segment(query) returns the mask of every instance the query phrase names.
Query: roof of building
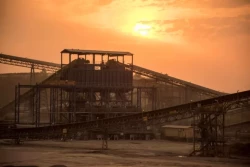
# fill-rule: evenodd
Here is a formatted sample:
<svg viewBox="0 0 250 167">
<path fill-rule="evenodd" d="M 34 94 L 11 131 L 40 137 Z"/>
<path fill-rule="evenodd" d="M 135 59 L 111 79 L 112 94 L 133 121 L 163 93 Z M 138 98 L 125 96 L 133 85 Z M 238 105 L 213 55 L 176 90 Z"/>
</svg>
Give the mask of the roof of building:
<svg viewBox="0 0 250 167">
<path fill-rule="evenodd" d="M 129 52 L 115 51 L 111 51 L 95 50 L 87 50 L 71 49 L 65 49 L 60 52 L 62 53 L 77 54 L 81 55 L 88 54 L 95 54 L 108 55 L 112 57 L 113 56 L 118 56 L 129 55 L 133 55 L 133 54 Z"/>
<path fill-rule="evenodd" d="M 185 129 L 190 128 L 193 126 L 189 126 L 177 125 L 165 125 L 161 127 L 166 128 L 170 128 L 181 129 Z"/>
</svg>

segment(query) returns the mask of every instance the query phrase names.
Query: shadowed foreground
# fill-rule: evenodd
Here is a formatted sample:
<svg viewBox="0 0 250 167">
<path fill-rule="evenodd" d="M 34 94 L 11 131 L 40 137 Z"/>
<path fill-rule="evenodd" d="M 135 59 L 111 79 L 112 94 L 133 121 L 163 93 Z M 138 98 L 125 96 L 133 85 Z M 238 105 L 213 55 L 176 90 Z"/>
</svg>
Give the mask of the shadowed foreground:
<svg viewBox="0 0 250 167">
<path fill-rule="evenodd" d="M 1 143 L 0 160 L 0 166 L 14 166 L 47 167 L 67 167 L 90 166 L 102 166 L 104 167 L 109 166 L 113 167 L 120 166 L 120 167 L 124 166 L 128 167 L 137 166 L 141 167 L 158 166 L 192 167 L 193 166 L 197 167 L 204 166 L 209 167 L 220 166 L 247 166 L 250 164 L 250 160 L 219 158 L 186 157 L 192 149 L 192 143 L 184 143 L 165 141 L 109 141 L 109 150 L 101 150 L 101 141 L 70 141 L 66 142 L 54 141 L 31 141 L 19 146 L 15 146 Z"/>
</svg>

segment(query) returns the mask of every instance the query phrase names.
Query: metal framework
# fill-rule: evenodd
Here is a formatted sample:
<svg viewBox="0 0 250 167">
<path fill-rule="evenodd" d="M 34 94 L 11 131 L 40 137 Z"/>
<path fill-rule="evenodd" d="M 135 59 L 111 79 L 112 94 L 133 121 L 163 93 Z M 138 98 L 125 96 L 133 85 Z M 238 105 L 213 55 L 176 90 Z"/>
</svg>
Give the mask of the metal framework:
<svg viewBox="0 0 250 167">
<path fill-rule="evenodd" d="M 18 119 L 15 119 L 15 123 L 19 124 L 24 122 L 34 124 L 39 127 L 41 122 L 45 123 L 40 115 L 47 113 L 49 116 L 49 124 L 53 125 L 61 123 L 68 123 L 88 121 L 126 115 L 141 111 L 141 95 L 143 91 L 151 92 L 153 98 L 152 103 L 152 110 L 154 110 L 156 106 L 156 102 L 155 89 L 151 87 L 133 87 L 133 70 L 127 70 L 117 62 L 120 60 L 125 64 L 125 56 L 132 56 L 131 62 L 133 62 L 133 55 L 128 52 L 100 51 L 72 50 L 66 49 L 61 52 L 61 62 L 60 79 L 58 80 L 50 81 L 45 84 L 33 85 L 18 85 L 16 110 L 15 114 Z M 21 122 L 19 121 L 20 113 L 25 113 L 20 111 L 20 107 L 22 104 L 19 99 L 20 99 L 20 88 L 32 88 L 33 92 L 31 92 L 32 100 L 33 104 L 31 113 L 35 118 L 31 123 L 27 115 L 25 120 Z M 46 103 L 42 104 L 41 96 L 45 96 L 42 92 L 43 90 L 45 93 L 49 92 L 50 96 L 43 101 L 49 101 L 49 105 Z M 136 92 L 136 103 L 133 101 L 134 91 Z M 66 53 L 67 64 L 63 62 Z M 99 58 L 96 56 L 100 56 L 100 62 L 96 61 Z M 74 54 L 76 54 L 76 58 L 73 59 Z"/>
<path fill-rule="evenodd" d="M 196 135 L 195 140 L 194 147 L 198 142 L 200 146 L 198 149 L 196 146 L 191 154 L 192 155 L 205 155 L 203 156 L 212 155 L 220 155 L 223 151 L 224 135 L 223 131 L 224 121 L 224 113 L 231 109 L 242 107 L 245 105 L 249 105 L 250 101 L 250 90 L 247 91 L 236 93 L 214 98 L 191 103 L 158 110 L 130 115 L 119 117 L 98 120 L 92 121 L 75 123 L 51 126 L 47 126 L 35 128 L 26 128 L 14 129 L 9 132 L 11 133 L 4 133 L 1 137 L 15 138 L 19 139 L 20 138 L 24 139 L 28 137 L 41 139 L 42 138 L 57 138 L 62 135 L 62 130 L 66 128 L 69 132 L 68 135 L 71 133 L 75 133 L 79 130 L 103 129 L 108 128 L 110 133 L 110 131 L 124 131 L 132 129 L 135 129 L 135 126 L 139 127 L 144 127 L 144 129 L 148 129 L 149 126 L 159 125 L 163 125 L 167 122 L 188 118 L 195 117 L 194 128 L 195 133 L 198 127 L 200 135 Z M 222 120 L 219 124 L 219 121 L 222 117 Z M 210 138 L 207 137 L 209 134 Z"/>
<path fill-rule="evenodd" d="M 182 80 L 172 77 L 171 76 L 162 74 L 145 68 L 130 64 L 129 65 L 125 65 L 128 69 L 133 68 L 134 73 L 140 74 L 140 75 L 155 79 L 156 81 L 161 82 L 167 83 L 171 85 L 174 85 L 183 87 L 192 89 L 203 94 L 208 95 L 211 97 L 217 97 L 223 95 L 225 95 L 226 94 L 218 91 L 217 91 L 204 87 L 198 85 Z"/>
<path fill-rule="evenodd" d="M 15 100 L 13 100 L 13 101 L 1 108 L 0 114 L 0 118 L 4 118 L 4 117 L 7 113 L 14 112 L 15 104 Z M 61 70 L 58 71 L 40 83 L 41 84 L 46 84 L 52 81 L 56 81 L 60 79 L 60 76 Z M 20 102 L 30 101 L 30 97 L 31 98 L 34 91 L 35 91 L 33 88 L 29 90 L 24 93 L 25 94 L 20 95 Z M 32 104 L 31 102 L 30 104 Z"/>
<path fill-rule="evenodd" d="M 86 57 L 90 54 L 95 55 L 101 55 L 102 59 L 107 55 L 109 60 L 109 58 L 114 58 L 118 59 L 118 57 L 123 57 L 122 59 L 119 59 L 119 62 L 123 62 L 121 64 L 127 68 L 128 68 L 134 72 L 148 77 L 153 78 L 158 82 L 167 83 L 173 85 L 181 86 L 186 88 L 190 88 L 198 91 L 203 92 L 211 97 L 220 96 L 218 95 L 223 95 L 222 93 L 206 88 L 184 81 L 152 71 L 135 65 L 133 65 L 133 56 L 131 53 L 127 52 L 100 51 L 86 50 L 68 49 L 64 49 L 61 53 L 61 59 L 63 56 L 63 54 L 70 54 L 67 60 L 70 62 L 71 60 L 71 55 L 77 55 L 77 57 Z M 61 65 L 53 63 L 30 59 L 2 54 L 0 54 L 0 63 L 8 64 L 13 65 L 31 68 L 31 74 L 34 74 L 34 69 L 41 69 L 39 70 L 45 69 L 48 71 L 57 71 L 48 78 L 39 84 L 48 84 L 54 81 L 59 80 L 62 75 L 63 70 L 67 68 L 68 64 L 67 66 L 62 60 Z M 1 108 L 0 114 L 0 118 L 4 118 L 5 115 L 9 112 L 14 112 L 15 106 L 15 101 L 13 100 L 12 102 Z M 32 87 L 32 89 L 26 92 L 19 97 L 21 102 L 29 100 L 32 95 L 34 91 Z M 132 56 L 132 61 L 130 65 L 126 65 L 124 60 L 124 55 L 128 55 Z M 34 80 L 34 75 L 31 75 L 31 84 Z M 94 55 L 93 57 L 93 61 L 96 61 Z"/>
<path fill-rule="evenodd" d="M 189 154 L 192 156 L 223 156 L 224 154 L 224 146 L 225 142 L 224 131 L 225 124 L 224 123 L 226 110 L 225 110 L 224 106 L 221 106 L 221 104 L 218 104 L 214 106 L 209 108 L 203 108 L 199 107 L 194 114 L 193 119 L 193 132 L 194 136 L 193 145 L 193 152 Z"/>
<path fill-rule="evenodd" d="M 133 58 L 132 59 L 132 63 L 128 65 L 124 64 L 124 58 L 122 61 L 125 66 L 133 70 L 133 72 L 141 75 L 156 79 L 158 81 L 165 82 L 179 86 L 187 87 L 193 89 L 194 89 L 202 93 L 207 94 L 213 97 L 219 96 L 225 94 L 225 93 L 220 92 L 204 87 L 182 80 L 166 75 L 147 69 L 139 66 L 133 65 Z M 18 66 L 31 68 L 38 69 L 42 70 L 45 69 L 48 71 L 52 71 L 55 72 L 59 70 L 64 64 L 62 61 L 60 66 L 60 64 L 59 64 L 42 61 L 14 56 L 12 56 L 4 54 L 0 54 L 0 63 Z M 128 52 L 122 52 L 106 51 L 90 50 L 68 49 L 64 49 L 61 53 L 61 58 L 64 53 L 75 54 L 79 56 L 77 57 L 84 55 L 85 57 L 89 54 L 109 55 L 107 56 L 109 57 L 115 57 L 125 55 L 129 55 L 133 56 L 132 53 Z"/>
<path fill-rule="evenodd" d="M 23 67 L 26 67 L 32 69 L 36 69 L 50 71 L 55 72 L 59 70 L 60 68 L 60 64 L 52 63 L 44 61 L 37 60 L 33 59 L 26 58 L 14 56 L 4 54 L 0 54 L 0 63 L 11 65 Z"/>
<path fill-rule="evenodd" d="M 110 93 L 110 91 L 119 95 L 119 93 L 125 93 L 119 89 L 115 89 L 107 88 L 100 93 L 100 87 L 93 87 L 70 85 L 64 85 L 17 85 L 16 90 L 15 98 L 16 96 L 15 111 L 15 124 L 32 124 L 37 126 L 35 127 L 39 127 L 42 119 L 42 125 L 54 125 L 62 123 L 69 123 L 87 121 L 112 117 L 123 116 L 128 114 L 141 113 L 141 92 L 150 92 L 155 97 L 156 88 L 150 87 L 133 87 L 132 91 L 128 92 L 127 96 L 123 99 L 119 97 L 116 99 L 101 99 L 100 94 L 106 95 Z M 31 102 L 32 102 L 31 113 L 26 113 L 25 120 L 20 119 L 20 113 L 24 113 L 24 111 L 20 111 L 23 104 L 20 100 L 20 93 L 21 89 L 27 89 L 32 88 L 33 92 Z M 133 94 L 133 92 L 136 92 L 136 103 L 132 104 L 131 98 L 130 94 Z M 155 110 L 156 99 L 152 101 L 152 110 Z M 41 114 L 45 115 L 45 120 L 40 118 Z M 49 96 L 47 96 L 47 92 L 49 92 Z M 42 96 L 44 98 L 42 101 Z"/>
<path fill-rule="evenodd" d="M 72 89 L 65 90 L 70 93 L 69 98 L 69 109 L 73 112 L 80 112 L 87 113 L 76 117 L 86 117 L 80 121 L 96 120 L 95 119 L 107 118 L 115 112 L 122 114 L 127 114 L 131 112 L 140 112 L 140 108 L 136 109 L 133 103 L 133 70 L 127 70 L 116 62 L 121 61 L 123 65 L 126 59 L 130 56 L 130 63 L 133 63 L 133 54 L 128 52 L 105 51 L 89 50 L 64 49 L 61 53 L 61 68 L 62 72 L 60 77 L 61 81 L 65 81 L 71 83 Z M 73 118 L 72 122 L 78 121 Z"/>
<path fill-rule="evenodd" d="M 103 132 L 102 146 L 102 149 L 108 149 L 108 130 L 106 127 Z"/>
<path fill-rule="evenodd" d="M 103 51 L 64 49 L 61 53 L 61 65 L 49 64 L 39 61 L 28 59 L 7 56 L 1 54 L 1 62 L 23 66 L 33 69 L 50 68 L 45 66 L 53 66 L 60 70 L 44 81 L 40 84 L 34 85 L 18 85 L 15 90 L 15 103 L 10 103 L 14 105 L 15 113 L 15 124 L 20 124 L 24 123 L 33 124 L 36 128 L 17 128 L 6 130 L 0 134 L 0 138 L 15 138 L 18 143 L 22 139 L 30 138 L 43 139 L 63 137 L 65 140 L 68 136 L 76 134 L 80 130 L 90 131 L 91 130 L 98 130 L 103 132 L 103 150 L 108 148 L 107 138 L 108 133 L 117 132 L 149 133 L 152 128 L 162 126 L 167 122 L 189 118 L 193 118 L 194 138 L 194 144 L 193 151 L 190 155 L 199 155 L 206 156 L 223 155 L 224 143 L 224 114 L 230 109 L 242 107 L 250 102 L 250 91 L 240 92 L 235 94 L 225 95 L 219 92 L 193 84 L 137 66 L 133 65 L 133 54 L 126 52 Z M 156 92 L 156 88 L 150 87 L 135 87 L 132 85 L 133 77 L 133 72 L 155 79 L 158 81 L 183 87 L 192 89 L 203 93 L 215 98 L 194 102 L 167 108 L 156 110 L 157 97 Z M 151 94 L 152 102 L 152 112 L 141 112 L 141 101 L 143 92 L 147 94 Z M 21 115 L 24 102 L 29 103 L 31 111 L 24 121 Z M 130 65 L 126 65 L 124 56 L 131 56 L 131 60 Z M 30 90 L 22 96 L 19 90 L 25 88 Z M 67 59 L 68 63 L 64 63 L 64 55 L 67 54 Z M 47 123 L 43 121 L 44 113 L 46 116 Z M 72 59 L 75 54 L 77 59 Z M 3 109 L 8 109 L 9 105 Z"/>
<path fill-rule="evenodd" d="M 32 59 L 19 57 L 15 56 L 8 55 L 4 54 L 0 54 L 0 63 L 17 66 L 23 67 L 30 68 L 30 84 L 35 84 L 35 69 L 42 70 L 44 70 L 54 72 L 58 71 L 60 69 L 60 65 L 55 63 L 51 63 L 49 62 Z"/>
</svg>

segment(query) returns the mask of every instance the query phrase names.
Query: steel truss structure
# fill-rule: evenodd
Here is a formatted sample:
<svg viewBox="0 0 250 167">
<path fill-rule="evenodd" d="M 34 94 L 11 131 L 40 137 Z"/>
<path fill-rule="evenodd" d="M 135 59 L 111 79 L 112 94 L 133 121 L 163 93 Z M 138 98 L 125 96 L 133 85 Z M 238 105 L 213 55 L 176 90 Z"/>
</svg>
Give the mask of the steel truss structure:
<svg viewBox="0 0 250 167">
<path fill-rule="evenodd" d="M 44 70 L 54 72 L 58 71 L 60 69 L 60 65 L 55 63 L 51 63 L 49 62 L 32 59 L 19 57 L 15 56 L 8 55 L 4 54 L 0 54 L 0 63 L 17 66 L 23 67 L 30 68 L 30 84 L 34 84 L 35 82 L 35 69 L 42 70 Z"/>
<path fill-rule="evenodd" d="M 88 121 L 94 120 L 114 117 L 137 113 L 141 113 L 141 94 L 145 92 L 150 93 L 154 97 L 156 97 L 156 89 L 153 87 L 133 87 L 130 92 L 125 91 L 126 87 L 122 92 L 121 89 L 111 88 L 107 88 L 102 91 L 101 92 L 99 87 L 85 87 L 73 85 L 17 85 L 15 98 L 16 96 L 15 111 L 15 124 L 29 124 L 34 125 L 37 127 L 47 125 L 53 125 L 65 123 L 70 123 Z M 29 101 L 31 105 L 31 112 L 27 112 L 24 120 L 20 119 L 20 113 L 24 113 L 20 106 L 23 106 L 23 104 L 20 100 L 20 93 L 21 89 L 28 89 L 28 88 L 33 90 L 32 97 Z M 116 99 L 106 98 L 111 92 L 119 96 L 120 93 L 125 94 L 124 99 L 118 96 Z M 137 103 L 133 104 L 131 96 L 135 92 L 136 94 L 136 102 Z M 152 110 L 155 109 L 156 99 L 152 100 Z M 41 119 L 41 114 L 45 115 L 45 119 Z M 102 99 L 100 95 L 106 97 Z"/>
<path fill-rule="evenodd" d="M 53 74 L 48 78 L 39 84 L 47 84 L 60 79 L 63 68 L 64 68 L 68 67 L 62 63 L 62 65 L 59 64 L 42 61 L 14 56 L 12 56 L 4 54 L 0 54 L 0 63 L 8 64 L 18 66 L 26 67 L 31 68 L 31 84 L 34 80 L 34 69 L 40 69 L 40 70 L 44 69 L 48 71 L 54 71 L 55 73 Z M 201 93 L 203 92 L 211 97 L 213 97 L 223 95 L 223 93 L 219 92 L 206 88 L 202 87 L 198 85 L 192 84 L 188 82 L 156 72 L 147 69 L 142 67 L 137 66 L 132 64 L 128 65 L 121 63 L 121 65 L 125 66 L 125 67 L 130 69 L 135 73 L 137 73 L 143 76 L 149 77 L 155 79 L 157 82 L 180 86 L 186 88 L 186 92 L 188 88 L 190 88 L 196 90 L 196 91 Z M 15 106 L 15 101 L 13 100 L 12 102 L 3 107 L 2 108 L 0 112 L 0 118 L 4 118 L 5 115 L 9 112 L 14 112 Z M 24 101 L 30 98 L 34 90 L 30 90 L 21 95 L 20 100 L 20 101 Z M 79 53 L 80 50 L 76 50 L 64 49 L 66 50 L 62 51 L 62 55 L 65 53 L 70 52 L 75 53 Z M 86 57 L 91 51 L 85 51 L 85 55 L 81 53 L 77 55 Z M 110 55 L 110 51 L 102 51 L 102 55 L 109 53 Z M 122 54 L 131 54 L 127 52 L 126 52 L 122 52 Z M 124 60 L 119 60 L 120 63 Z M 114 54 L 111 56 L 116 57 Z M 97 51 L 97 53 L 100 53 L 100 51 Z"/>
<path fill-rule="evenodd" d="M 154 110 L 156 106 L 155 92 L 153 88 L 145 87 L 140 87 L 136 88 L 132 86 L 133 80 L 133 70 L 126 70 L 124 67 L 117 63 L 120 59 L 125 64 L 125 57 L 130 55 L 132 64 L 133 62 L 133 54 L 126 52 L 102 51 L 76 50 L 65 49 L 61 53 L 61 62 L 60 79 L 56 81 L 51 81 L 46 84 L 42 84 L 34 86 L 30 85 L 18 85 L 16 98 L 17 100 L 15 116 L 15 123 L 20 124 L 20 88 L 32 88 L 33 92 L 31 94 L 32 99 L 31 101 L 32 115 L 36 118 L 30 120 L 36 120 L 31 122 L 26 118 L 25 122 L 28 123 L 34 124 L 39 128 L 41 121 L 41 113 L 46 113 L 46 111 L 40 112 L 41 108 L 48 110 L 49 120 L 49 124 L 52 125 L 63 123 L 68 123 L 88 121 L 126 115 L 141 111 L 141 93 L 145 90 L 152 89 L 151 93 L 153 98 L 152 106 L 152 110 Z M 49 98 L 45 98 L 46 103 L 41 106 L 41 92 L 43 89 L 45 93 L 49 92 L 50 96 Z M 134 89 L 136 89 L 137 96 L 136 97 L 137 103 L 133 104 Z M 97 61 L 99 55 L 100 62 Z M 66 65 L 65 62 L 65 53 L 66 55 Z M 75 59 L 72 58 L 76 55 Z M 49 100 L 49 105 L 47 104 Z"/>
<path fill-rule="evenodd" d="M 0 63 L 11 65 L 23 67 L 26 67 L 34 70 L 35 69 L 44 70 L 54 72 L 58 71 L 60 68 L 60 64 L 52 63 L 44 61 L 37 60 L 33 59 L 26 58 L 15 56 L 8 55 L 4 54 L 0 54 Z"/>
<path fill-rule="evenodd" d="M 104 136 L 103 147 L 105 150 L 108 146 L 107 139 L 108 133 L 130 132 L 147 134 L 169 122 L 189 118 L 194 118 L 193 126 L 194 130 L 194 147 L 193 152 L 189 155 L 195 155 L 210 156 L 223 154 L 224 142 L 224 114 L 230 109 L 242 107 L 250 102 L 250 91 L 240 92 L 235 94 L 227 95 L 193 84 L 137 66 L 133 66 L 133 54 L 126 52 L 103 51 L 64 49 L 61 53 L 61 62 L 60 69 L 54 74 L 40 84 L 34 85 L 17 85 L 15 92 L 15 103 L 10 104 L 4 108 L 4 112 L 14 104 L 15 116 L 15 124 L 27 124 L 34 125 L 36 128 L 19 128 L 9 129 L 5 132 L 0 134 L 2 138 L 15 138 L 18 143 L 22 139 L 33 139 L 66 138 L 75 134 L 79 131 L 102 131 Z M 189 103 L 172 107 L 156 110 L 157 99 L 156 88 L 152 87 L 133 87 L 133 73 L 137 73 L 157 80 L 164 83 L 170 84 L 192 89 L 215 98 Z M 141 109 L 142 94 L 146 94 L 151 98 L 152 104 L 152 111 L 144 113 Z M 130 56 L 132 62 L 128 65 L 125 64 L 125 55 Z M 23 95 L 20 94 L 20 89 L 29 89 L 29 91 Z M 33 64 L 31 68 L 39 68 Z M 64 63 L 65 59 L 69 63 Z M 76 59 L 72 59 L 75 55 Z M 28 109 L 24 108 L 28 105 Z M 98 62 L 98 55 L 100 62 Z"/>
<path fill-rule="evenodd" d="M 212 89 L 207 88 L 188 82 L 179 79 L 166 75 L 138 66 L 132 64 L 134 63 L 128 65 L 124 64 L 126 67 L 132 69 L 133 71 L 134 72 L 143 76 L 147 76 L 147 77 L 156 79 L 156 81 L 169 83 L 174 85 L 181 86 L 194 89 L 201 93 L 210 95 L 212 97 L 223 95 L 224 93 L 212 90 Z M 58 64 L 54 63 L 32 59 L 25 58 L 14 56 L 4 54 L 0 54 L 0 63 L 30 68 L 31 69 L 37 69 L 55 72 L 59 70 L 63 65 Z M 71 53 L 76 53 L 80 51 L 76 49 L 66 49 L 61 52 L 63 53 L 69 53 L 71 50 Z M 89 51 L 85 51 L 85 55 L 92 52 L 90 49 Z M 111 51 L 104 51 L 103 54 L 109 53 Z M 121 52 L 124 54 L 128 54 L 130 52 Z M 97 53 L 101 51 L 96 51 Z"/>
<path fill-rule="evenodd" d="M 0 114 L 0 118 L 4 118 L 4 117 L 7 113 L 14 112 L 15 110 L 15 100 L 14 100 L 2 108 L 1 109 Z M 19 99 L 21 103 L 25 102 L 29 102 L 32 97 L 33 92 L 37 90 L 31 89 L 30 89 L 23 94 L 19 96 L 21 97 Z M 60 70 L 56 72 L 49 77 L 45 80 L 40 83 L 41 84 L 46 84 L 50 82 L 59 80 L 60 78 L 61 70 Z M 30 105 L 32 104 L 31 102 Z"/>
<path fill-rule="evenodd" d="M 225 95 L 226 94 L 218 91 L 217 91 L 204 87 L 188 82 L 183 80 L 172 77 L 168 75 L 161 74 L 161 73 L 150 70 L 139 66 L 130 64 L 125 64 L 126 68 L 131 69 L 133 69 L 133 72 L 138 74 L 144 76 L 155 79 L 158 82 L 162 83 L 166 83 L 172 85 L 184 87 L 187 89 L 189 88 L 198 92 L 202 94 L 207 95 L 211 97 L 217 97 L 223 95 Z"/>
<path fill-rule="evenodd" d="M 62 136 L 62 129 L 68 129 L 68 135 L 73 134 L 80 130 L 91 130 L 95 129 L 104 130 L 106 127 L 109 131 L 117 131 L 122 132 L 139 129 L 142 127 L 147 130 L 149 126 L 156 126 L 165 124 L 167 122 L 195 117 L 194 126 L 194 131 L 199 133 L 195 135 L 194 144 L 194 149 L 191 155 L 220 155 L 223 151 L 224 135 L 223 131 L 224 123 L 223 121 L 224 113 L 229 110 L 239 108 L 250 104 L 250 90 L 247 91 L 223 96 L 191 103 L 158 110 L 130 115 L 99 120 L 75 123 L 33 128 L 24 128 L 14 129 L 2 134 L 1 138 L 13 138 L 20 139 L 33 138 L 40 139 L 57 138 Z M 201 147 L 195 147 L 197 143 Z M 209 138 L 208 135 L 212 135 Z"/>
<path fill-rule="evenodd" d="M 224 137 L 225 117 L 225 113 L 226 111 L 224 107 L 219 104 L 216 105 L 209 108 L 198 108 L 194 114 L 193 119 L 193 132 L 194 136 L 193 145 L 193 152 L 189 155 L 194 156 L 223 156 L 224 154 L 224 147 L 225 141 Z"/>
</svg>

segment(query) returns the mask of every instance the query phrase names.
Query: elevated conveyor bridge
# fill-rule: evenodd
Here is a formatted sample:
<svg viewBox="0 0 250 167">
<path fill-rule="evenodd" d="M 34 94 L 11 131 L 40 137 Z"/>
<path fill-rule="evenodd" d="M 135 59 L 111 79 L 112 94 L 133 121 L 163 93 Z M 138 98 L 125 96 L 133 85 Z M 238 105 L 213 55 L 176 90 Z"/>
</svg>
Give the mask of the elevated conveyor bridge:
<svg viewBox="0 0 250 167">
<path fill-rule="evenodd" d="M 217 154 L 222 147 L 224 148 L 224 114 L 229 110 L 246 106 L 250 104 L 250 90 L 247 91 L 226 95 L 205 100 L 190 103 L 176 106 L 153 111 L 119 117 L 112 118 L 93 121 L 58 125 L 33 128 L 17 128 L 6 131 L 1 134 L 1 138 L 25 139 L 29 138 L 42 139 L 58 138 L 66 128 L 69 133 L 75 134 L 77 131 L 102 129 L 104 132 L 111 131 L 117 131 L 122 132 L 132 130 L 148 131 L 148 127 L 161 126 L 169 122 L 189 118 L 198 118 L 193 124 L 194 129 L 200 134 L 194 138 L 194 149 L 191 155 L 197 155 L 197 153 L 207 156 L 211 154 Z M 195 146 L 199 143 L 199 147 Z"/>
<path fill-rule="evenodd" d="M 4 54 L 0 54 L 0 63 L 10 65 L 22 67 L 38 69 L 39 70 L 44 70 L 54 72 L 58 71 L 60 68 L 61 67 L 60 64 L 53 63 L 49 62 L 43 61 L 32 59 L 26 58 L 15 56 Z"/>
<path fill-rule="evenodd" d="M 193 116 L 195 111 L 200 107 L 213 107 L 218 105 L 223 106 L 224 110 L 226 111 L 237 108 L 237 107 L 241 107 L 250 103 L 250 90 L 246 91 L 240 92 L 204 100 L 180 105 L 162 109 L 146 112 L 139 113 L 121 117 L 118 117 L 93 121 L 78 123 L 65 124 L 52 126 L 48 126 L 42 127 L 34 128 L 14 129 L 21 134 L 28 132 L 37 131 L 41 130 L 42 131 L 46 130 L 47 131 L 61 130 L 65 128 L 70 129 L 78 128 L 82 129 L 101 128 L 111 128 L 117 125 L 122 124 L 128 124 L 131 122 L 139 122 L 143 121 L 142 117 L 146 117 L 149 124 L 163 124 L 167 122 L 189 118 Z"/>
<path fill-rule="evenodd" d="M 163 82 L 187 88 L 191 88 L 191 89 L 203 94 L 209 95 L 211 97 L 216 97 L 221 95 L 225 95 L 226 94 L 218 91 L 217 91 L 195 84 L 179 79 L 172 77 L 168 75 L 161 74 L 161 73 L 150 70 L 136 65 L 126 65 L 127 68 L 132 69 L 133 69 L 133 72 L 138 74 L 144 76 L 155 79 L 157 81 Z"/>
<path fill-rule="evenodd" d="M 54 80 L 58 80 L 60 79 L 61 65 L 59 64 L 42 61 L 38 60 L 8 55 L 4 54 L 0 54 L 0 63 L 18 66 L 42 70 L 44 69 L 48 71 L 51 71 L 56 72 L 48 78 L 39 84 L 46 84 Z M 125 65 L 126 67 L 132 69 L 134 73 L 140 74 L 140 75 L 152 78 L 158 81 L 166 83 L 172 84 L 183 87 L 190 88 L 197 91 L 198 92 L 208 95 L 211 97 L 217 97 L 224 94 L 220 92 L 210 89 L 194 84 L 172 77 L 165 75 L 162 74 L 148 69 L 134 65 Z M 6 114 L 10 112 L 14 112 L 15 103 L 14 100 L 12 102 L 1 108 L 0 115 L 0 120 L 3 119 Z M 23 100 L 27 100 L 27 98 L 32 95 L 31 94 L 35 90 L 31 89 L 30 90 L 23 94 L 20 98 L 21 102 Z"/>
</svg>

